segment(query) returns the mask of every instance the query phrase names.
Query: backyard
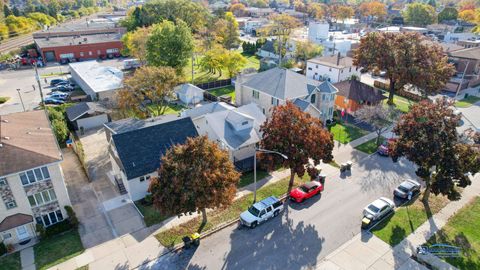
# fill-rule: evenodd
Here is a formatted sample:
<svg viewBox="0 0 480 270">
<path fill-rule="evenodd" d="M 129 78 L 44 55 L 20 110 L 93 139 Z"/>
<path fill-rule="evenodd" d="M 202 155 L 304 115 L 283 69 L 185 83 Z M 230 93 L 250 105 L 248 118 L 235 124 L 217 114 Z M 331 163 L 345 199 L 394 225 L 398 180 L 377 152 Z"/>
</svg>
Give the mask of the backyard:
<svg viewBox="0 0 480 270">
<path fill-rule="evenodd" d="M 405 238 L 426 221 L 428 220 L 428 217 L 425 206 L 418 197 L 412 201 L 398 208 L 393 215 L 391 215 L 376 225 L 371 231 L 378 237 L 393 247 L 401 242 Z M 429 207 L 432 215 L 440 211 L 449 201 L 447 198 L 441 195 L 437 196 L 431 194 L 429 198 Z"/>
<path fill-rule="evenodd" d="M 471 95 L 461 100 L 457 101 L 456 100 L 455 106 L 458 107 L 462 108 L 466 108 L 471 106 L 477 102 L 480 101 L 480 97 L 475 96 Z"/>
<path fill-rule="evenodd" d="M 368 134 L 368 131 L 359 128 L 351 124 L 345 123 L 338 123 L 333 126 L 328 127 L 330 131 L 333 135 L 334 139 L 340 142 L 341 143 L 346 144 L 352 141 Z"/>
<path fill-rule="evenodd" d="M 0 257 L 0 270 L 12 270 L 21 269 L 20 252 L 15 252 L 15 253 Z"/>
<path fill-rule="evenodd" d="M 84 248 L 81 242 L 79 234 L 77 230 L 72 230 L 62 234 L 54 236 L 49 238 L 43 239 L 38 244 L 34 246 L 35 261 L 37 269 L 47 269 L 55 265 L 63 262 L 84 252 Z"/>
<path fill-rule="evenodd" d="M 414 104 L 415 102 L 412 101 L 400 96 L 395 95 L 393 101 L 396 108 L 397 109 L 402 112 L 405 113 L 409 112 L 410 108 L 410 106 Z M 387 99 L 386 99 L 383 101 L 385 106 L 388 106 L 387 101 L 389 100 Z M 388 97 L 388 93 L 383 94 Z"/>
<path fill-rule="evenodd" d="M 231 98 L 231 103 L 235 103 L 235 90 L 234 86 L 230 86 L 227 86 L 210 90 L 208 90 L 209 93 L 218 97 L 223 96 L 230 96 Z"/>
<path fill-rule="evenodd" d="M 378 148 L 378 147 L 376 143 L 376 138 L 375 138 L 366 142 L 355 147 L 354 148 L 358 150 L 368 154 L 372 154 L 376 152 Z M 380 138 L 380 144 L 384 142 L 386 140 L 382 135 Z"/>
<path fill-rule="evenodd" d="M 448 220 L 447 224 L 428 241 L 428 244 L 440 243 L 453 245 L 462 249 L 462 253 L 460 257 L 456 258 L 445 258 L 446 261 L 459 269 L 480 269 L 480 231 L 478 226 L 480 223 L 480 197 L 478 197 L 469 204 L 464 207 Z"/>
</svg>

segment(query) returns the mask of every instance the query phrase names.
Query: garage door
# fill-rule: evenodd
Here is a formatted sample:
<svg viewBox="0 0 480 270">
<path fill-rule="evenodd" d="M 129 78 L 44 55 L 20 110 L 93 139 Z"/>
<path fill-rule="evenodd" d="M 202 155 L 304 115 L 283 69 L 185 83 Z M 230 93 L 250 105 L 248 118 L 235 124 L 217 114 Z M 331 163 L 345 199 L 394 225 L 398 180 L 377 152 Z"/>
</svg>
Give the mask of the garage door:
<svg viewBox="0 0 480 270">
<path fill-rule="evenodd" d="M 55 53 L 52 51 L 48 51 L 44 53 L 45 55 L 45 57 L 47 62 L 52 62 L 56 61 Z"/>
<path fill-rule="evenodd" d="M 83 126 L 83 130 L 86 130 L 94 128 L 101 127 L 104 123 L 108 122 L 108 118 L 106 114 L 103 114 L 95 116 L 77 120 L 78 129 L 80 130 Z"/>
</svg>

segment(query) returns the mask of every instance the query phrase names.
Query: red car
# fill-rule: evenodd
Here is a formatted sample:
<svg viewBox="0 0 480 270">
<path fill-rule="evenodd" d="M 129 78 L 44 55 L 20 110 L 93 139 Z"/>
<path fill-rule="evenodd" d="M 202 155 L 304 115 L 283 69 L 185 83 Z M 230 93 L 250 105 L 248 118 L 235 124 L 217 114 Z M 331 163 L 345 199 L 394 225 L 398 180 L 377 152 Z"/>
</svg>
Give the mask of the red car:
<svg viewBox="0 0 480 270">
<path fill-rule="evenodd" d="M 319 182 L 315 181 L 311 181 L 311 182 L 304 184 L 301 186 L 295 189 L 290 192 L 290 199 L 294 201 L 299 203 L 305 201 L 303 200 L 313 197 L 314 195 L 321 194 L 319 193 L 323 191 L 323 185 Z"/>
<path fill-rule="evenodd" d="M 390 144 L 395 142 L 395 139 L 387 139 L 389 140 L 385 141 L 378 147 L 377 152 L 379 155 L 384 156 L 388 156 L 390 153 Z"/>
</svg>

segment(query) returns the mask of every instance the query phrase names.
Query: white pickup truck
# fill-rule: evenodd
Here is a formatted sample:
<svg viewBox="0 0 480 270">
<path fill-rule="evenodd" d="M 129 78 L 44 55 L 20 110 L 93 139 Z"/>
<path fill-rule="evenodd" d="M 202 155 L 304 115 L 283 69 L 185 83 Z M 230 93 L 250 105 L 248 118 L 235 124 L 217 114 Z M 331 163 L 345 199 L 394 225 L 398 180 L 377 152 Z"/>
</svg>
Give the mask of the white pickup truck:
<svg viewBox="0 0 480 270">
<path fill-rule="evenodd" d="M 272 196 L 263 200 L 252 205 L 248 210 L 241 213 L 240 218 L 240 224 L 247 227 L 254 228 L 261 223 L 262 223 L 273 217 L 278 216 L 280 212 L 284 209 L 283 202 L 279 200 L 276 197 Z"/>
</svg>

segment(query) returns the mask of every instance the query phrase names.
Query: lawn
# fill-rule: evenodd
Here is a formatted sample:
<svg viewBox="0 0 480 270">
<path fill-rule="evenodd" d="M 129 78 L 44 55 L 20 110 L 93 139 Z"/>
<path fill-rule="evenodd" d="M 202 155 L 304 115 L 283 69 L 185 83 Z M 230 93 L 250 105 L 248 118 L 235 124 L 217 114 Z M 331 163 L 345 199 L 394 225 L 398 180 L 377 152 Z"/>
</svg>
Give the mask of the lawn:
<svg viewBox="0 0 480 270">
<path fill-rule="evenodd" d="M 416 200 L 398 208 L 395 212 L 395 214 L 390 216 L 381 222 L 371 230 L 375 235 L 393 247 L 401 242 L 405 238 L 426 221 L 429 220 L 424 205 L 418 197 Z M 437 196 L 431 193 L 429 200 L 429 207 L 432 214 L 439 212 L 449 201 L 447 198 L 441 195 Z"/>
<path fill-rule="evenodd" d="M 187 109 L 185 106 L 178 104 L 170 103 L 172 104 L 168 104 L 166 109 L 165 110 L 164 115 L 173 114 L 179 114 L 182 110 Z M 152 114 L 156 114 L 155 109 L 155 105 L 150 104 L 148 107 Z"/>
<path fill-rule="evenodd" d="M 461 248 L 463 252 L 459 258 L 445 258 L 446 261 L 459 269 L 480 269 L 480 232 L 479 228 L 480 220 L 480 197 L 478 197 L 469 204 L 457 212 L 454 216 L 449 219 L 447 223 L 442 229 L 429 239 L 428 244 L 440 243 L 445 244 L 450 244 Z"/>
<path fill-rule="evenodd" d="M 223 96 L 229 96 L 232 98 L 231 103 L 234 103 L 235 101 L 235 90 L 234 86 L 225 86 L 227 87 L 215 88 L 217 89 L 208 90 L 209 93 L 218 97 Z"/>
<path fill-rule="evenodd" d="M 254 55 L 249 55 L 241 53 L 246 59 L 247 57 L 247 63 L 244 69 L 250 68 L 254 68 L 258 70 L 260 67 L 260 58 L 258 56 Z"/>
<path fill-rule="evenodd" d="M 3 257 L 0 257 L 0 270 L 19 270 L 21 269 L 20 252 L 15 252 L 15 253 L 7 255 Z"/>
<path fill-rule="evenodd" d="M 142 201 L 135 201 L 135 204 L 144 217 L 144 220 L 147 227 L 151 226 L 152 225 L 160 223 L 168 218 L 160 214 L 157 209 L 154 208 L 153 204 L 151 205 L 145 205 L 140 202 Z"/>
<path fill-rule="evenodd" d="M 42 240 L 34 247 L 35 261 L 37 269 L 47 269 L 53 266 L 63 262 L 84 252 L 84 247 L 82 245 L 78 231 L 74 230 L 68 232 L 48 238 Z"/>
<path fill-rule="evenodd" d="M 466 108 L 471 106 L 477 102 L 480 101 L 480 97 L 469 95 L 468 97 L 458 101 L 456 101 L 455 106 L 461 108 Z"/>
<path fill-rule="evenodd" d="M 228 208 L 207 212 L 208 222 L 202 229 L 203 232 L 208 231 L 224 223 L 234 220 L 253 203 L 253 194 L 249 194 L 236 200 Z M 161 244 L 167 247 L 171 247 L 181 242 L 183 236 L 191 234 L 198 230 L 200 228 L 201 220 L 200 216 L 191 220 L 176 227 L 161 232 L 155 236 Z M 257 190 L 257 201 L 270 196 L 275 196 L 279 197 L 286 192 L 288 186 L 289 176 L 275 183 L 263 187 Z M 307 174 L 301 179 L 297 177 L 295 180 L 295 185 L 297 185 L 308 180 L 308 176 Z"/>
<path fill-rule="evenodd" d="M 6 102 L 11 98 L 7 97 L 0 96 L 0 104 L 2 104 Z"/>
<path fill-rule="evenodd" d="M 368 131 L 359 128 L 353 125 L 345 123 L 338 123 L 333 126 L 329 127 L 330 132 L 333 134 L 334 139 L 344 144 L 349 143 L 349 142 L 359 138 L 368 134 Z"/>
<path fill-rule="evenodd" d="M 375 138 L 355 147 L 355 149 L 356 149 L 363 152 L 368 154 L 372 154 L 376 152 L 378 147 L 378 146 L 376 143 L 376 138 Z M 386 140 L 382 135 L 380 138 L 380 144 L 384 142 Z"/>
<path fill-rule="evenodd" d="M 253 171 L 249 171 L 251 172 L 247 172 L 243 173 L 240 179 L 238 186 L 240 188 L 248 185 L 254 182 L 254 175 Z M 257 181 L 258 181 L 268 176 L 269 174 L 267 171 L 259 169 L 257 169 Z"/>
<path fill-rule="evenodd" d="M 393 101 L 395 105 L 396 109 L 404 113 L 406 113 L 410 111 L 410 106 L 414 104 L 415 102 L 400 96 L 394 95 L 394 99 Z M 389 105 L 387 103 L 388 99 L 386 99 L 383 101 L 385 106 Z M 383 94 L 387 97 L 388 97 L 388 93 Z"/>
</svg>

